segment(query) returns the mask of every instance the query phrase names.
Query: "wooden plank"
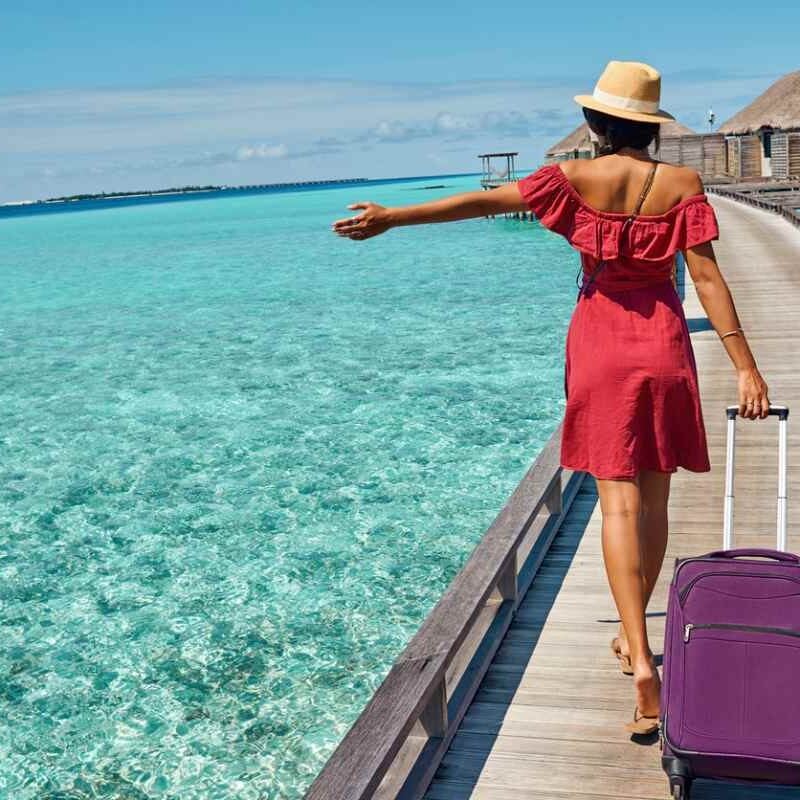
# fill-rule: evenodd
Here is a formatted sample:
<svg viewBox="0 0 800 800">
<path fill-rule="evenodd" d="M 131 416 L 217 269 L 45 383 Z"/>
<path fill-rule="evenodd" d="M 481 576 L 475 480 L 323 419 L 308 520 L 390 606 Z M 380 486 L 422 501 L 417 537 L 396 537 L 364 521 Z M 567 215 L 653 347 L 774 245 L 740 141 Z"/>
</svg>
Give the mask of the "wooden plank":
<svg viewBox="0 0 800 800">
<path fill-rule="evenodd" d="M 735 136 L 726 137 L 726 173 L 731 176 L 736 177 L 741 177 L 740 150 L 740 138 Z"/>
<path fill-rule="evenodd" d="M 756 135 L 746 135 L 740 137 L 740 155 L 741 177 L 762 176 L 762 146 L 760 138 Z"/>
<path fill-rule="evenodd" d="M 654 157 L 660 160 L 675 164 L 681 164 L 681 137 L 663 137 L 660 141 L 660 146 L 659 150 L 653 153 Z"/>
<path fill-rule="evenodd" d="M 702 165 L 701 174 L 704 178 L 709 179 L 715 177 L 725 175 L 725 138 L 724 134 L 705 134 L 702 139 Z"/>
<path fill-rule="evenodd" d="M 790 176 L 800 176 L 800 133 L 793 132 L 788 135 L 788 171 Z"/>
<path fill-rule="evenodd" d="M 704 135 L 685 135 L 681 137 L 681 163 L 694 169 L 701 173 L 704 171 L 703 150 Z"/>
<path fill-rule="evenodd" d="M 775 132 L 771 139 L 771 156 L 772 174 L 773 178 L 788 178 L 790 174 L 789 169 L 788 135 L 785 133 Z"/>
</svg>

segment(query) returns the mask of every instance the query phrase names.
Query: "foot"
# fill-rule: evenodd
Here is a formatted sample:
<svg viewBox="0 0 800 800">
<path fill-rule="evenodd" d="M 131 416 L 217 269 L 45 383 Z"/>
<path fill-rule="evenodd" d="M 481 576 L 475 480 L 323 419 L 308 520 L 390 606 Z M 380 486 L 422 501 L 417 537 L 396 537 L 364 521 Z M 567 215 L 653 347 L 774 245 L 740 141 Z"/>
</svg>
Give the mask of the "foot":
<svg viewBox="0 0 800 800">
<path fill-rule="evenodd" d="M 637 706 L 642 716 L 653 718 L 658 718 L 660 711 L 660 697 L 661 681 L 656 667 L 651 656 L 633 664 L 634 675 L 633 679 Z"/>
<path fill-rule="evenodd" d="M 636 735 L 650 735 L 658 731 L 660 712 L 659 704 L 660 684 L 660 679 L 651 656 L 640 660 L 634 665 L 634 682 L 637 704 L 634 710 L 633 720 L 625 725 L 626 730 Z"/>
<path fill-rule="evenodd" d="M 636 706 L 633 715 L 633 720 L 625 725 L 626 730 L 633 734 L 644 736 L 648 736 L 658 731 L 659 727 L 659 722 L 658 717 L 651 717 L 643 715 Z"/>
<path fill-rule="evenodd" d="M 612 639 L 611 644 L 612 651 L 620 663 L 621 672 L 626 675 L 632 675 L 633 671 L 630 658 L 630 648 L 621 628 L 620 634 Z"/>
<path fill-rule="evenodd" d="M 624 628 L 621 624 L 620 626 L 618 636 L 618 642 L 620 653 L 628 660 L 630 660 L 630 648 Z"/>
</svg>

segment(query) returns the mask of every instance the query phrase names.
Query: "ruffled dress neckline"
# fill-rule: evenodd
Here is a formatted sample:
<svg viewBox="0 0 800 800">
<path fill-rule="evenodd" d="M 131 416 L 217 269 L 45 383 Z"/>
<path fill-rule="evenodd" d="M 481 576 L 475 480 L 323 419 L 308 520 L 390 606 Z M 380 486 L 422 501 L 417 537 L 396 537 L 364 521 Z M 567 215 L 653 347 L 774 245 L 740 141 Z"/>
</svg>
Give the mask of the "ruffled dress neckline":
<svg viewBox="0 0 800 800">
<path fill-rule="evenodd" d="M 586 210 L 599 216 L 605 216 L 624 219 L 629 216 L 629 212 L 618 212 L 598 209 L 588 204 L 566 175 L 558 162 L 542 167 L 547 170 L 551 166 L 556 174 L 563 182 L 566 188 L 575 198 L 578 203 Z M 638 214 L 636 218 L 644 220 L 657 220 L 666 218 L 677 212 L 686 204 L 707 201 L 706 193 L 699 193 L 683 199 L 666 211 L 660 214 Z"/>
<path fill-rule="evenodd" d="M 618 267 L 608 270 L 599 286 L 623 288 L 645 285 L 669 279 L 675 253 L 719 237 L 715 211 L 703 192 L 684 199 L 664 213 L 656 215 L 639 215 L 623 230 L 630 213 L 598 210 L 587 204 L 556 162 L 542 167 L 517 181 L 520 194 L 538 221 L 547 228 L 565 237 L 572 247 L 581 252 L 584 265 L 590 271 L 600 259 L 618 263 Z"/>
</svg>

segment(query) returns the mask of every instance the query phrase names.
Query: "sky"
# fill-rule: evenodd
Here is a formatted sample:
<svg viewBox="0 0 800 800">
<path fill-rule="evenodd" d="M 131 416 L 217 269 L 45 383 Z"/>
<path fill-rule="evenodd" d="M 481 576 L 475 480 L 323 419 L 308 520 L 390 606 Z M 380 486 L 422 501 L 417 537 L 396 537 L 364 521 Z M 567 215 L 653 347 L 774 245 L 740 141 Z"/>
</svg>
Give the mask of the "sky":
<svg viewBox="0 0 800 800">
<path fill-rule="evenodd" d="M 523 169 L 540 165 L 545 149 L 582 121 L 572 95 L 590 91 L 609 59 L 645 61 L 662 71 L 662 106 L 694 130 L 707 130 L 706 113 L 712 107 L 720 124 L 786 72 L 800 69 L 800 2 L 771 0 L 762 14 L 752 3 L 713 0 L 609 5 L 596 2 L 460 2 L 348 3 L 296 1 L 225 2 L 152 0 L 66 3 L 40 0 L 36 3 L 5 3 L 0 10 L 0 202 L 35 199 L 80 192 L 123 191 L 195 184 L 229 185 L 353 177 L 373 178 L 477 171 L 480 151 L 517 149 Z"/>
</svg>

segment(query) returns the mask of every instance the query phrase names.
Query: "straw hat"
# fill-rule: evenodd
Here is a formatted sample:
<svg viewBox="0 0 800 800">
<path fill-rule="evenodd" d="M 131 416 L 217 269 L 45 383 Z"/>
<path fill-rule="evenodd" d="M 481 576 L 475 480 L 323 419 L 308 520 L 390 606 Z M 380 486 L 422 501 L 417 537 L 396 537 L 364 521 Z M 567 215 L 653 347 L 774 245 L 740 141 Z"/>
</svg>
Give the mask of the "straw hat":
<svg viewBox="0 0 800 800">
<path fill-rule="evenodd" d="M 665 120 L 672 120 L 673 116 L 659 108 L 661 76 L 659 71 L 646 63 L 612 60 L 607 65 L 597 82 L 592 95 L 577 95 L 573 98 L 580 105 L 615 116 L 636 121 L 660 123 Z"/>
</svg>

